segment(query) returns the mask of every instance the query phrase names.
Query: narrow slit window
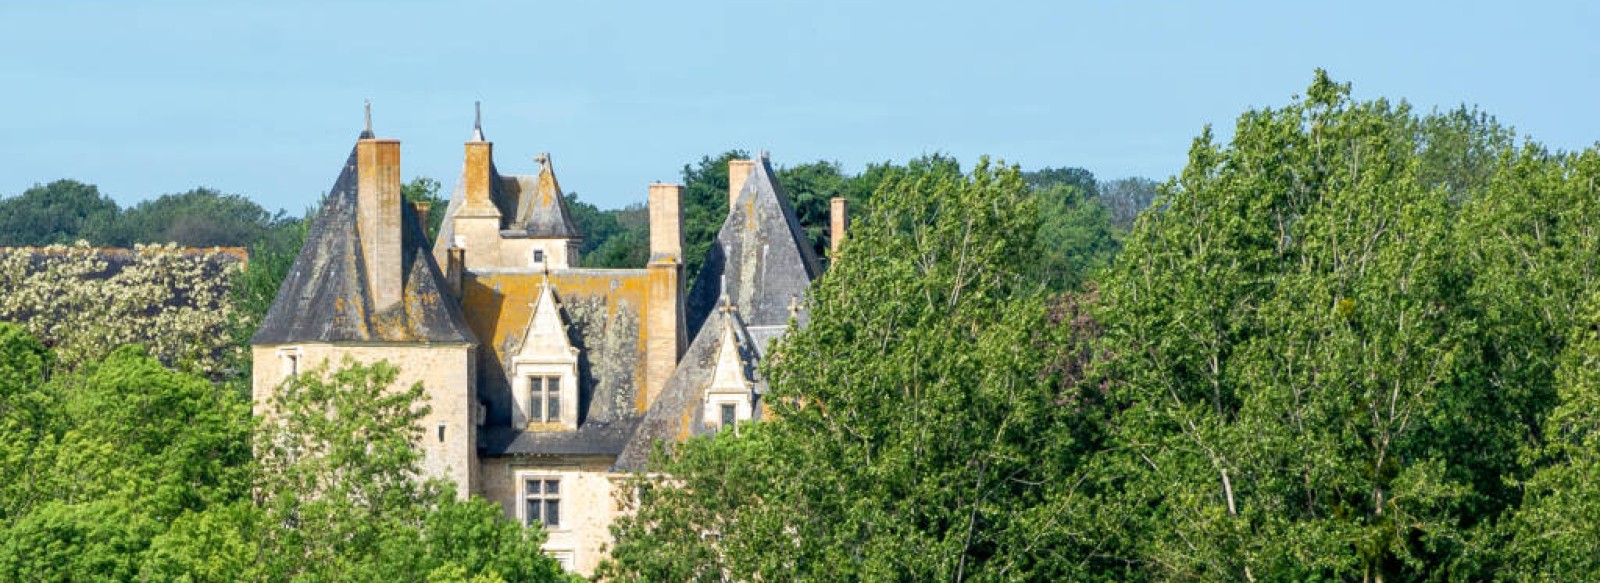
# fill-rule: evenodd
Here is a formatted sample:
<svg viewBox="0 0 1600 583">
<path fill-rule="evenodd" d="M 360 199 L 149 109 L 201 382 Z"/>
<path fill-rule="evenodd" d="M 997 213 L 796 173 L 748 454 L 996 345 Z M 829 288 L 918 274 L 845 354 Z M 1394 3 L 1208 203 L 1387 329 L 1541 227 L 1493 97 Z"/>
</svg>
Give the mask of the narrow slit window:
<svg viewBox="0 0 1600 583">
<path fill-rule="evenodd" d="M 720 406 L 721 422 L 722 427 L 727 428 L 733 427 L 737 421 L 737 409 L 735 404 L 725 403 Z"/>
</svg>

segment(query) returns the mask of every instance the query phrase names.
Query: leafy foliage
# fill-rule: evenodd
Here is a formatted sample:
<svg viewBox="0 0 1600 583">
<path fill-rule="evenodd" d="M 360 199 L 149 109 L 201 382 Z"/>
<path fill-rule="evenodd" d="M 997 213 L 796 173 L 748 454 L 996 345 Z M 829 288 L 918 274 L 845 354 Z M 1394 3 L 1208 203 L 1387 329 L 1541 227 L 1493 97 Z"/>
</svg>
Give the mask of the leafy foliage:
<svg viewBox="0 0 1600 583">
<path fill-rule="evenodd" d="M 1078 445 L 1062 428 L 1074 393 L 1056 374 L 1040 375 L 1064 348 L 1063 327 L 1044 326 L 1048 316 L 1043 288 L 1029 277 L 1038 213 L 1018 171 L 983 162 L 967 178 L 927 166 L 893 176 L 878 189 L 833 269 L 815 284 L 811 324 L 773 349 L 768 410 L 774 420 L 741 427 L 740 434 L 691 441 L 658 462 L 671 481 L 648 481 L 637 515 L 621 520 L 609 575 L 624 580 L 770 580 L 825 579 L 914 580 L 1041 576 L 1048 568 L 1021 551 L 1039 540 L 1027 510 L 1044 498 L 1041 484 L 1072 465 Z"/>
<path fill-rule="evenodd" d="M 71 180 L 58 180 L 46 185 L 37 185 L 12 198 L 0 199 L 0 247 L 69 244 L 92 233 L 97 233 L 109 227 L 119 211 L 117 204 L 94 186 Z"/>
<path fill-rule="evenodd" d="M 239 349 L 226 331 L 239 320 L 229 299 L 230 285 L 241 269 L 233 259 L 201 253 L 186 253 L 171 246 L 139 246 L 131 251 L 101 251 L 81 243 L 71 246 L 53 246 L 42 249 L 0 252 L 0 320 L 17 323 L 52 347 L 69 367 L 102 359 L 118 347 L 132 343 L 146 344 L 161 361 L 216 378 L 228 376 L 227 363 Z"/>
</svg>

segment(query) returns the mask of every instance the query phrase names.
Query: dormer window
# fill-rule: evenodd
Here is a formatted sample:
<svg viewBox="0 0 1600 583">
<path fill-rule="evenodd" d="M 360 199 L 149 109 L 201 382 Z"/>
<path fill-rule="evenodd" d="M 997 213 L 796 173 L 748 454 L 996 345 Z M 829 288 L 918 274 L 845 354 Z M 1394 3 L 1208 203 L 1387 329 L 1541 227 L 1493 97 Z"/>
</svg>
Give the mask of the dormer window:
<svg viewBox="0 0 1600 583">
<path fill-rule="evenodd" d="M 576 430 L 578 418 L 578 384 L 577 365 L 579 353 L 571 344 L 551 287 L 547 283 L 533 306 L 532 314 L 517 352 L 512 355 L 510 364 L 514 404 L 513 425 L 521 429 L 537 431 Z"/>
<path fill-rule="evenodd" d="M 703 421 L 707 426 L 725 430 L 736 428 L 737 424 L 753 417 L 754 393 L 752 380 L 748 368 L 749 364 L 743 357 L 742 344 L 736 310 L 726 303 L 722 309 L 723 328 L 710 384 L 704 389 L 703 402 Z"/>
<path fill-rule="evenodd" d="M 558 423 L 562 421 L 561 396 L 562 392 L 560 376 L 533 376 L 528 378 L 528 384 L 530 392 L 530 401 L 532 405 L 530 413 L 530 422 L 549 423 Z"/>
</svg>

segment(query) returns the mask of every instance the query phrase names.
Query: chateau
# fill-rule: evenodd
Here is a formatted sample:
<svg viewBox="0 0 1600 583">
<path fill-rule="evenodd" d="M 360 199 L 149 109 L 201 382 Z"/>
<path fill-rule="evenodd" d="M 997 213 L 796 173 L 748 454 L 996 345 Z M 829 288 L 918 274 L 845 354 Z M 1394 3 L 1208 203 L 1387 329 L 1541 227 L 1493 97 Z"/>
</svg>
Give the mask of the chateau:
<svg viewBox="0 0 1600 583">
<path fill-rule="evenodd" d="M 682 186 L 657 183 L 648 186 L 650 260 L 638 269 L 575 268 L 583 235 L 571 219 L 549 155 L 538 156 L 536 175 L 501 174 L 479 123 L 464 147 L 463 169 L 432 247 L 425 234 L 429 208 L 402 201 L 400 142 L 375 137 L 368 123 L 314 219 L 304 244 L 253 342 L 253 399 L 259 416 L 284 378 L 319 365 L 386 360 L 401 368 L 397 386 L 424 385 L 431 411 L 423 421 L 421 447 L 426 475 L 453 480 L 461 497 L 477 495 L 502 504 L 507 516 L 529 524 L 540 521 L 550 533 L 545 549 L 572 570 L 589 574 L 604 556 L 619 505 L 620 479 L 645 469 L 653 444 L 718 431 L 761 416 L 765 386 L 757 367 L 776 337 L 808 320 L 803 296 L 821 268 L 765 156 L 730 162 L 729 212 L 693 283 L 683 281 Z M 843 237 L 845 205 L 833 201 L 833 241 Z"/>
</svg>

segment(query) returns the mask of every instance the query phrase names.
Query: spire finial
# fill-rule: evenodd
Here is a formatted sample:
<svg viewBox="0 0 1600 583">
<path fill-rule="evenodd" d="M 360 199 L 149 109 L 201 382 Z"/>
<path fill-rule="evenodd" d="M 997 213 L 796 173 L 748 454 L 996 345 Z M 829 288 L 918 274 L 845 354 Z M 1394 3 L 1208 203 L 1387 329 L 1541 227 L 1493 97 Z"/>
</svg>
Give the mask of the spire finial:
<svg viewBox="0 0 1600 583">
<path fill-rule="evenodd" d="M 474 129 L 481 131 L 481 101 L 475 101 L 474 108 L 475 106 L 475 116 Z"/>
<path fill-rule="evenodd" d="M 370 100 L 364 100 L 364 108 L 365 130 L 368 134 L 372 134 L 372 128 L 371 105 Z"/>
</svg>

